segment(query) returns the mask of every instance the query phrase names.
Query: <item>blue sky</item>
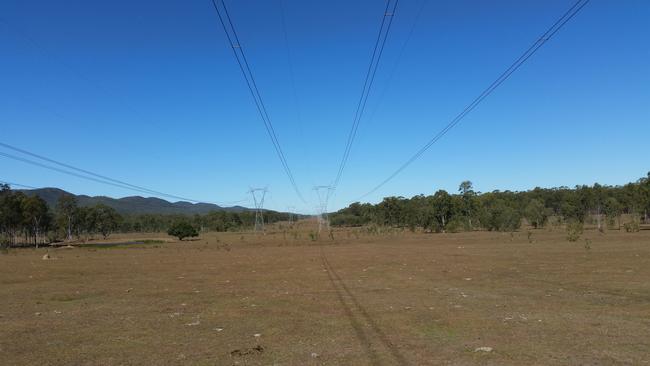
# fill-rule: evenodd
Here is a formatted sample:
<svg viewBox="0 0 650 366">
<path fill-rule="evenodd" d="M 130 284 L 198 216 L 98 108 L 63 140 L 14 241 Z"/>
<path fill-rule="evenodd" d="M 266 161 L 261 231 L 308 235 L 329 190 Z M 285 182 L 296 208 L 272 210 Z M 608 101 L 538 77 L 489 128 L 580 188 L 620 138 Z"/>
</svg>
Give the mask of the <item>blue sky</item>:
<svg viewBox="0 0 650 366">
<path fill-rule="evenodd" d="M 227 3 L 290 166 L 308 204 L 300 203 L 283 172 L 209 1 L 8 1 L 0 3 L 0 140 L 61 161 L 137 185 L 182 196 L 220 202 L 244 199 L 249 186 L 269 186 L 268 208 L 283 210 L 290 205 L 307 214 L 318 202 L 311 187 L 331 183 L 337 171 L 385 4 L 381 1 L 355 1 L 241 0 Z M 650 3 L 642 0 L 616 1 L 593 0 L 517 72 L 417 162 L 365 200 L 376 202 L 388 195 L 430 194 L 441 188 L 455 192 L 460 181 L 470 179 L 478 191 L 511 190 L 594 183 L 625 184 L 649 172 L 650 87 Z M 348 165 L 329 209 L 344 207 L 379 183 L 451 120 L 574 3 L 570 0 L 518 1 L 445 1 L 401 0 L 393 26 Z M 75 193 L 121 197 L 137 193 L 76 178 L 0 157 L 0 179 L 35 186 L 56 186 Z M 282 27 L 283 8 L 287 38 Z"/>
</svg>

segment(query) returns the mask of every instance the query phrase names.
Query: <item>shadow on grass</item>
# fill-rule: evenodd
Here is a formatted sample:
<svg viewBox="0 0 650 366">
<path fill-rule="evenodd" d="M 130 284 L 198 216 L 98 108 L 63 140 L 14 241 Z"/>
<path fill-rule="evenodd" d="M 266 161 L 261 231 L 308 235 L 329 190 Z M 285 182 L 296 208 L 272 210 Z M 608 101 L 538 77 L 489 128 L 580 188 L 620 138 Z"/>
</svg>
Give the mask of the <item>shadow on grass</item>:
<svg viewBox="0 0 650 366">
<path fill-rule="evenodd" d="M 354 314 L 353 309 L 345 300 L 345 293 L 356 309 L 374 333 L 379 341 L 390 354 L 394 360 L 396 365 L 400 365 L 405 366 L 409 364 L 404 357 L 381 329 L 376 322 L 359 302 L 332 267 L 326 257 L 322 247 L 321 248 L 321 258 L 330 282 L 334 288 L 338 298 L 350 323 L 369 358 L 372 365 L 382 365 L 376 352 L 372 347 L 369 335 L 361 325 L 358 317 Z"/>
</svg>

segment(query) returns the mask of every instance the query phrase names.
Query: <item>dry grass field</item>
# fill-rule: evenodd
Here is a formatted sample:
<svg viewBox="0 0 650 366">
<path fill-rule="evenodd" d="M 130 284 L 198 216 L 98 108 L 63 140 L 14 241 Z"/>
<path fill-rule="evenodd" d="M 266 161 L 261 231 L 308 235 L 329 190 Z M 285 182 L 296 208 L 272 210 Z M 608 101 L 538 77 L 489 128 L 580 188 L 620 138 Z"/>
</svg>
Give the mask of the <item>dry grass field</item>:
<svg viewBox="0 0 650 366">
<path fill-rule="evenodd" d="M 238 233 L 209 233 L 194 241 L 175 242 L 164 235 L 138 235 L 109 237 L 111 242 L 163 238 L 165 243 L 49 249 L 50 260 L 42 259 L 47 249 L 21 249 L 0 255 L 0 365 L 516 365 L 650 365 L 650 229 L 636 233 L 587 231 L 579 242 L 568 243 L 564 231 L 534 231 L 530 241 L 525 230 L 512 234 L 481 232 L 452 234 L 394 233 L 370 234 L 357 230 L 337 231 L 332 238 L 311 239 L 306 228 L 297 234 L 280 231 L 263 236 Z M 590 239 L 590 249 L 586 249 L 584 237 Z M 476 351 L 480 347 L 491 347 L 491 351 Z"/>
</svg>

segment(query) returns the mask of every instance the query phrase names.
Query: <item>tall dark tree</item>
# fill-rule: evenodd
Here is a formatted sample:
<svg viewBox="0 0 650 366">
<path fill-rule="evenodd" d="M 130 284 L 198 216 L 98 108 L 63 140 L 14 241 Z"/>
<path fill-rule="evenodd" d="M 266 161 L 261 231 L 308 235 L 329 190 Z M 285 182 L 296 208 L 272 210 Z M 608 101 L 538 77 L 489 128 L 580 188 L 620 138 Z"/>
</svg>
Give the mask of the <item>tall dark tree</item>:
<svg viewBox="0 0 650 366">
<path fill-rule="evenodd" d="M 473 185 L 471 181 L 467 180 L 462 182 L 459 186 L 458 190 L 463 200 L 463 214 L 466 218 L 468 223 L 468 227 L 471 231 L 472 225 L 472 216 L 474 213 L 475 200 L 476 194 L 473 189 Z"/>
<path fill-rule="evenodd" d="M 21 203 L 22 212 L 26 228 L 33 240 L 34 245 L 38 248 L 39 243 L 39 239 L 43 231 L 47 228 L 48 220 L 48 210 L 47 203 L 41 198 L 35 195 L 33 196 L 25 197 Z"/>
</svg>

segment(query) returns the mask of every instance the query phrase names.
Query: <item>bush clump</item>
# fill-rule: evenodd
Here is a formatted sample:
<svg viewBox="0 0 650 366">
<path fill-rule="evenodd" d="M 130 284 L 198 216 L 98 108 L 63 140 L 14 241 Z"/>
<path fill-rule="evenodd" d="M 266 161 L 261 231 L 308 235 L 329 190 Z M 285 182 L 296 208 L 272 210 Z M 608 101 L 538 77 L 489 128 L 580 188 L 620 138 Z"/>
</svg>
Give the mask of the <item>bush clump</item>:
<svg viewBox="0 0 650 366">
<path fill-rule="evenodd" d="M 625 231 L 629 233 L 638 232 L 640 231 L 640 227 L 639 222 L 635 220 L 636 221 L 629 222 L 624 224 L 624 227 Z"/>
<path fill-rule="evenodd" d="M 184 238 L 193 237 L 198 237 L 198 232 L 190 223 L 183 221 L 180 222 L 177 222 L 171 225 L 171 227 L 167 230 L 168 235 L 177 237 L 181 242 Z"/>
<path fill-rule="evenodd" d="M 571 242 L 575 242 L 579 239 L 583 232 L 583 225 L 581 222 L 577 221 L 572 221 L 574 222 L 569 222 L 567 225 L 567 240 Z"/>
</svg>

